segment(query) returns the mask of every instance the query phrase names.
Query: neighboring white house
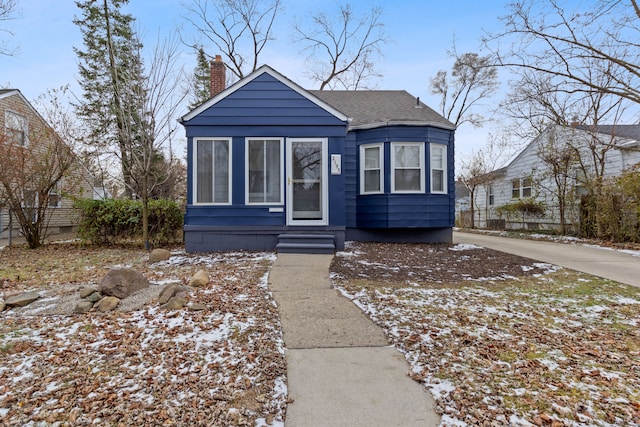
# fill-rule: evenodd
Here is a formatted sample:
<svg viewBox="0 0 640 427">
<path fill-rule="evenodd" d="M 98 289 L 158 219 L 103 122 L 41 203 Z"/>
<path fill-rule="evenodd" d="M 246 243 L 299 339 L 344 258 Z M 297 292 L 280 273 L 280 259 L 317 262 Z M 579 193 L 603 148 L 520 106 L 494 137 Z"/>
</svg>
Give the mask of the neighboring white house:
<svg viewBox="0 0 640 427">
<path fill-rule="evenodd" d="M 604 153 L 604 177 L 619 176 L 624 170 L 640 163 L 640 125 L 603 125 L 590 128 L 586 126 L 568 126 L 554 125 L 548 127 L 505 166 L 482 177 L 483 184 L 477 190 L 475 219 L 475 225 L 482 228 L 513 229 L 558 229 L 560 225 L 558 195 L 558 187 L 554 179 L 552 164 L 561 165 L 560 162 L 544 161 L 545 156 L 549 160 L 549 153 L 573 152 L 574 157 L 567 168 L 567 196 L 565 223 L 570 229 L 579 225 L 579 207 L 580 197 L 585 193 L 581 183 L 585 182 L 584 173 L 592 177 L 597 167 L 589 148 L 595 146 L 600 153 Z M 541 217 L 530 215 L 507 215 L 498 208 L 515 202 L 524 199 L 545 205 L 545 214 Z M 576 152 L 581 153 L 577 161 Z"/>
</svg>

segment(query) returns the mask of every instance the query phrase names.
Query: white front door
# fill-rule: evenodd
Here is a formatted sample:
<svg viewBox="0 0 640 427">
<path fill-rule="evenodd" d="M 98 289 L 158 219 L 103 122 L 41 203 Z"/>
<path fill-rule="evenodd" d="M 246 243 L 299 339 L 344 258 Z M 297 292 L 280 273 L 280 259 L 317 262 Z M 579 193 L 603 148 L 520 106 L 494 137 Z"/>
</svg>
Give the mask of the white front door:
<svg viewBox="0 0 640 427">
<path fill-rule="evenodd" d="M 287 140 L 287 225 L 327 225 L 328 221 L 327 172 L 327 139 L 291 138 Z"/>
</svg>

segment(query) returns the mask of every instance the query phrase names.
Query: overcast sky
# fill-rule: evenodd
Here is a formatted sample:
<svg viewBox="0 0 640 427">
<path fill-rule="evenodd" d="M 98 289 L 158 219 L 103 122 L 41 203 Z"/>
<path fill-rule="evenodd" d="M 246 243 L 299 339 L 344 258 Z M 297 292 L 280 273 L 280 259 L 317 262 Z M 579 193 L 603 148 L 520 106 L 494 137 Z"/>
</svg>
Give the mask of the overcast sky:
<svg viewBox="0 0 640 427">
<path fill-rule="evenodd" d="M 430 0 L 384 0 L 378 1 L 356 0 L 350 2 L 355 11 L 369 11 L 373 5 L 382 7 L 385 30 L 391 42 L 384 47 L 384 56 L 378 66 L 384 77 L 375 84 L 377 89 L 404 89 L 437 110 L 439 100 L 431 95 L 428 86 L 429 79 L 440 69 L 450 70 L 452 63 L 447 54 L 455 37 L 458 52 L 480 52 L 480 39 L 484 30 L 495 30 L 500 28 L 498 17 L 505 15 L 508 1 L 486 0 L 460 0 L 452 1 Z M 80 96 L 77 84 L 77 61 L 72 47 L 83 48 L 79 29 L 72 22 L 73 17 L 79 14 L 74 0 L 18 0 L 18 14 L 15 20 L 1 24 L 14 32 L 13 37 L 0 31 L 0 37 L 18 50 L 14 57 L 0 56 L 0 86 L 18 88 L 31 101 L 49 89 L 68 84 Z M 261 60 L 307 89 L 318 89 L 304 77 L 304 56 L 300 52 L 301 47 L 291 41 L 291 23 L 295 16 L 302 19 L 317 11 L 336 14 L 341 2 L 325 0 L 282 0 L 285 8 L 278 21 L 274 33 L 277 38 L 264 52 Z M 157 38 L 181 28 L 182 33 L 191 30 L 182 18 L 183 4 L 192 0 L 132 0 L 124 10 L 134 16 L 144 37 L 145 46 L 151 47 Z M 458 159 L 477 147 L 485 144 L 488 132 L 495 130 L 495 125 L 476 129 L 464 124 L 456 133 L 456 155 Z M 183 61 L 187 70 L 193 70 L 196 58 L 188 48 L 184 47 Z M 487 101 L 488 105 L 498 103 L 497 99 Z M 216 54 L 210 48 L 207 53 Z"/>
</svg>

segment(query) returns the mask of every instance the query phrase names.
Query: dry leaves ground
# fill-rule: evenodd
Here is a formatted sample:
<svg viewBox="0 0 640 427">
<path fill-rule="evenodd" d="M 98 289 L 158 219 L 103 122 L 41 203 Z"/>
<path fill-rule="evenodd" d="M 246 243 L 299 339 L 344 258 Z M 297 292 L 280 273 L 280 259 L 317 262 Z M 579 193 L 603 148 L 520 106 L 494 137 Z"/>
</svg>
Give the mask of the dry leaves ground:
<svg viewBox="0 0 640 427">
<path fill-rule="evenodd" d="M 474 246 L 371 244 L 351 244 L 333 260 L 332 271 L 333 283 L 383 328 L 396 347 L 404 353 L 412 368 L 411 375 L 434 394 L 445 426 L 487 425 L 602 426 L 640 426 L 640 289 Z"/>
<path fill-rule="evenodd" d="M 179 425 L 183 426 L 250 425 L 282 425 L 286 403 L 286 364 L 277 310 L 266 286 L 266 275 L 275 255 L 259 253 L 192 254 L 176 251 L 169 261 L 147 265 L 147 254 L 140 250 L 121 248 L 95 248 L 72 244 L 52 244 L 35 251 L 13 246 L 0 251 L 0 277 L 5 279 L 0 293 L 8 294 L 23 290 L 52 291 L 63 296 L 86 284 L 97 284 L 108 269 L 116 265 L 134 267 L 155 283 L 185 282 L 197 270 L 204 267 L 212 280 L 210 286 L 191 291 L 190 297 L 208 306 L 204 311 L 166 311 L 153 302 L 134 312 L 67 316 L 51 316 L 27 311 L 11 310 L 0 313 L 0 424 L 11 426 L 36 425 Z M 58 297 L 49 296 L 52 305 Z"/>
</svg>

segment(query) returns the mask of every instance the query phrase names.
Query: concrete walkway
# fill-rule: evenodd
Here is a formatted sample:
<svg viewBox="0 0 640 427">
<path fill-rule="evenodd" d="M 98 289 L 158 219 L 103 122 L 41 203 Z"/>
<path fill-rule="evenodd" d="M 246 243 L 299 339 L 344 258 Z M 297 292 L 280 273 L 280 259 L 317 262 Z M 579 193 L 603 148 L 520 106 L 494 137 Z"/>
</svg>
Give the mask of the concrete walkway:
<svg viewBox="0 0 640 427">
<path fill-rule="evenodd" d="M 286 349 L 289 398 L 293 401 L 287 407 L 285 427 L 320 426 L 437 426 L 441 420 L 434 410 L 435 404 L 432 398 L 419 384 L 408 377 L 409 366 L 402 354 L 389 345 L 382 331 L 363 312 L 331 286 L 329 278 L 329 266 L 333 255 L 278 254 L 269 276 L 269 287 L 278 305 Z"/>
<path fill-rule="evenodd" d="M 463 243 L 472 244 L 537 260 L 550 263 L 634 286 L 640 286 L 640 257 L 621 252 L 575 244 L 570 244 L 503 237 L 475 233 L 453 232 L 454 243 Z"/>
</svg>

